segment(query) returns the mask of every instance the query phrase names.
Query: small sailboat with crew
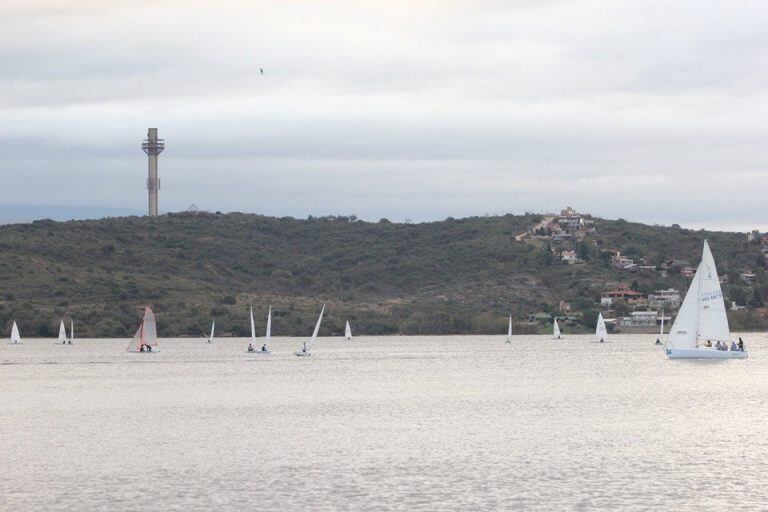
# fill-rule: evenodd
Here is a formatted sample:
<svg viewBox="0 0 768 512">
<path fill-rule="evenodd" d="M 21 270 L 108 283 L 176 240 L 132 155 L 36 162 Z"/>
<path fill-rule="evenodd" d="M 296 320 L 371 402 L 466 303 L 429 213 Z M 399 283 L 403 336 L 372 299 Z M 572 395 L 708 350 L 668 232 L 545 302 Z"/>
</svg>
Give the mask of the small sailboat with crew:
<svg viewBox="0 0 768 512">
<path fill-rule="evenodd" d="M 560 329 L 557 320 L 555 316 L 553 323 L 553 339 L 558 340 L 562 339 L 562 337 Z"/>
<path fill-rule="evenodd" d="M 602 311 L 598 315 L 595 334 L 595 339 L 592 343 L 604 343 L 608 342 L 608 334 L 605 321 L 602 315 Z"/>
<path fill-rule="evenodd" d="M 271 305 L 269 308 L 264 342 L 259 350 L 255 349 L 256 340 L 255 325 L 252 308 L 250 311 L 251 333 L 251 342 L 248 347 L 247 352 L 252 354 L 261 355 L 268 355 L 271 353 L 269 347 L 271 339 Z"/>
<path fill-rule="evenodd" d="M 325 305 L 323 305 L 319 316 L 314 329 L 312 336 L 308 342 L 303 342 L 302 347 L 299 351 L 294 352 L 295 355 L 301 357 L 307 357 L 311 356 L 311 347 L 318 335 L 325 307 Z"/>
<path fill-rule="evenodd" d="M 352 339 L 352 333 L 350 324 L 348 320 L 346 322 L 345 329 L 345 333 L 344 337 L 346 341 L 351 341 Z"/>
<path fill-rule="evenodd" d="M 213 343 L 214 339 L 215 327 L 215 319 L 213 319 L 210 333 L 207 343 Z"/>
<path fill-rule="evenodd" d="M 127 351 L 132 353 L 141 352 L 158 352 L 158 340 L 155 315 L 150 306 L 146 305 L 144 311 L 141 324 L 127 347 Z"/>
<path fill-rule="evenodd" d="M 508 332 L 507 334 L 505 343 L 510 344 L 511 344 L 512 332 L 512 317 L 510 313 L 508 323 Z"/>
<path fill-rule="evenodd" d="M 58 336 L 57 344 L 67 345 L 67 335 L 65 326 L 63 320 L 60 321 L 60 326 Z"/>
<path fill-rule="evenodd" d="M 669 359 L 746 359 L 749 355 L 740 337 L 738 345 L 731 339 L 725 305 L 714 259 L 707 240 L 703 242 L 702 257 L 668 336 L 665 351 Z"/>
<path fill-rule="evenodd" d="M 70 337 L 67 341 L 68 346 L 69 345 L 72 345 L 74 340 L 74 322 L 72 318 L 70 321 Z"/>
<path fill-rule="evenodd" d="M 14 321 L 13 320 L 10 339 L 8 343 L 11 344 L 15 345 L 22 344 L 22 342 L 19 330 L 16 322 Z"/>
<path fill-rule="evenodd" d="M 660 333 L 655 343 L 655 345 L 662 345 L 661 338 L 664 334 L 664 311 L 662 308 L 661 313 Z"/>
</svg>

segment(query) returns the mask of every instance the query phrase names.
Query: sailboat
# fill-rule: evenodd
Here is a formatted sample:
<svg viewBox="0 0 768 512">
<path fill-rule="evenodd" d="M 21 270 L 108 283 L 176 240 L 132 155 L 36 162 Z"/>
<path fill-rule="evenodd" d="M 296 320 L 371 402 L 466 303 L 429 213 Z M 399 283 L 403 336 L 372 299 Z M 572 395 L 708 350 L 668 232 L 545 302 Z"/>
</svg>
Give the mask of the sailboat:
<svg viewBox="0 0 768 512">
<path fill-rule="evenodd" d="M 317 338 L 323 315 L 324 311 L 325 305 L 323 305 L 312 335 L 311 339 L 307 342 L 303 342 L 302 349 L 294 352 L 295 355 L 301 357 L 306 357 L 311 356 L 311 346 L 316 339 Z"/>
<path fill-rule="evenodd" d="M 664 333 L 664 311 L 662 308 L 661 313 L 660 333 L 655 343 L 655 345 L 661 345 L 661 337 L 663 337 Z"/>
<path fill-rule="evenodd" d="M 268 355 L 271 353 L 269 349 L 271 338 L 271 308 L 270 306 L 268 313 L 267 325 L 266 326 L 265 340 L 261 348 L 257 350 L 253 347 L 256 342 L 255 327 L 252 310 L 251 313 L 251 343 L 248 352 L 253 354 L 262 355 Z"/>
<path fill-rule="evenodd" d="M 608 341 L 608 335 L 606 325 L 603 317 L 600 311 L 598 318 L 596 327 L 595 338 L 595 342 L 599 343 L 603 343 Z"/>
<path fill-rule="evenodd" d="M 71 319 L 70 326 L 70 337 L 68 341 L 68 344 L 73 344 L 74 338 L 74 323 L 73 319 Z"/>
<path fill-rule="evenodd" d="M 10 339 L 9 344 L 22 344 L 20 335 L 19 330 L 15 321 L 14 321 L 12 326 L 12 330 Z"/>
<path fill-rule="evenodd" d="M 665 350 L 669 358 L 674 359 L 682 358 L 687 359 L 743 359 L 748 357 L 747 350 L 722 350 L 712 346 L 714 344 L 729 344 L 730 334 L 724 301 L 714 260 L 707 239 L 703 243 L 702 258 L 676 318 L 669 333 Z"/>
<path fill-rule="evenodd" d="M 150 307 L 146 305 L 141 324 L 127 347 L 127 352 L 157 352 L 158 342 L 155 315 Z"/>
<path fill-rule="evenodd" d="M 58 344 L 66 344 L 67 339 L 66 332 L 66 331 L 63 320 L 61 320 L 60 325 L 60 327 L 58 337 Z"/>
<path fill-rule="evenodd" d="M 210 335 L 208 339 L 208 343 L 213 343 L 214 339 L 215 325 L 215 319 L 213 319 L 211 329 Z"/>
<path fill-rule="evenodd" d="M 508 331 L 505 344 L 506 343 L 511 343 L 512 333 L 512 318 L 510 314 L 509 318 Z"/>
<path fill-rule="evenodd" d="M 349 321 L 346 321 L 345 330 L 345 338 L 348 342 L 352 340 L 352 334 L 351 327 Z"/>
<path fill-rule="evenodd" d="M 255 323 L 253 313 L 253 309 L 251 305 L 250 312 L 250 318 L 251 336 L 251 340 L 247 348 L 246 353 L 256 353 L 256 349 L 254 347 L 256 343 Z"/>
<path fill-rule="evenodd" d="M 554 318 L 553 327 L 553 338 L 558 340 L 562 338 L 560 329 L 557 320 L 557 318 Z"/>
</svg>

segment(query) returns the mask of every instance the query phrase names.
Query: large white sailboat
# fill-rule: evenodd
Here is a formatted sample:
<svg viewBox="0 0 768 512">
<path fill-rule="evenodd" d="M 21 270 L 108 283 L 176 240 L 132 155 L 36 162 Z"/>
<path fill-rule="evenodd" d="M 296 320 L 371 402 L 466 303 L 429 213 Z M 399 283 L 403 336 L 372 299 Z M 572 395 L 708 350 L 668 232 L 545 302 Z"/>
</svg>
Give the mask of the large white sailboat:
<svg viewBox="0 0 768 512">
<path fill-rule="evenodd" d="M 18 327 L 15 321 L 14 320 L 12 327 L 11 335 L 10 339 L 9 344 L 20 344 L 22 343 Z"/>
<path fill-rule="evenodd" d="M 351 341 L 352 339 L 352 334 L 351 327 L 349 321 L 346 321 L 345 330 L 345 336 L 344 336 L 346 341 Z"/>
<path fill-rule="evenodd" d="M 557 340 L 562 339 L 561 333 L 557 320 L 557 318 L 554 318 L 553 327 L 553 338 Z"/>
<path fill-rule="evenodd" d="M 742 349 L 727 350 L 730 339 L 730 334 L 725 305 L 715 264 L 708 242 L 704 240 L 702 258 L 668 336 L 666 350 L 668 357 L 672 359 L 742 359 L 749 357 L 747 351 Z M 725 350 L 716 348 L 719 345 L 725 345 Z"/>
<path fill-rule="evenodd" d="M 595 338 L 595 342 L 604 343 L 608 341 L 608 335 L 606 325 L 603 317 L 600 311 L 598 318 L 596 327 Z"/>
<path fill-rule="evenodd" d="M 301 350 L 293 352 L 295 355 L 301 357 L 307 357 L 311 356 L 311 347 L 318 335 L 324 311 L 325 305 L 323 305 L 312 335 L 311 339 L 307 342 L 303 342 Z"/>
<path fill-rule="evenodd" d="M 509 314 L 508 331 L 505 343 L 511 344 L 512 332 L 512 318 Z"/>
<path fill-rule="evenodd" d="M 132 339 L 127 348 L 127 352 L 158 352 L 158 342 L 155 315 L 150 307 L 146 305 L 141 324 Z"/>
</svg>

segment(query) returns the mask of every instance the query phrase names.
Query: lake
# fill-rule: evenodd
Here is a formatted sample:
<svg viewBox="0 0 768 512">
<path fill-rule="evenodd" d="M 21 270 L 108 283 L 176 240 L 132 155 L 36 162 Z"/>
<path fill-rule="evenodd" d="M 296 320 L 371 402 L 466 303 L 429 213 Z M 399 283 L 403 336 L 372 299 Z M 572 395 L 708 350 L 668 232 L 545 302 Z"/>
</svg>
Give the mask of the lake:
<svg viewBox="0 0 768 512">
<path fill-rule="evenodd" d="M 743 335 L 751 356 L 745 361 L 669 361 L 654 343 L 655 335 L 613 335 L 609 344 L 590 343 L 591 336 L 569 336 L 558 342 L 544 336 L 517 336 L 507 345 L 503 336 L 357 337 L 350 343 L 337 338 L 319 338 L 311 358 L 295 358 L 300 339 L 273 338 L 273 354 L 266 358 L 245 354 L 246 339 L 218 339 L 213 345 L 198 339 L 161 339 L 159 354 L 127 354 L 127 340 L 77 340 L 73 346 L 54 345 L 53 340 L 26 340 L 22 346 L 0 344 L 0 452 L 4 477 L 0 480 L 0 510 L 181 510 L 618 510 L 757 510 L 768 505 L 768 337 L 760 333 Z"/>
</svg>

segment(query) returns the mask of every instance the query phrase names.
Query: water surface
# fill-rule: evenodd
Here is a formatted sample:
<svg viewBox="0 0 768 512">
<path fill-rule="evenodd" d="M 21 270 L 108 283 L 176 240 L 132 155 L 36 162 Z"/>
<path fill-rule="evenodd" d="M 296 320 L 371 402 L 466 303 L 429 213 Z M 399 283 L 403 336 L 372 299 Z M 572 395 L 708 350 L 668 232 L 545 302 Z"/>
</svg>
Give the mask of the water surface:
<svg viewBox="0 0 768 512">
<path fill-rule="evenodd" d="M 245 339 L 220 339 L 211 345 L 197 339 L 161 339 L 161 353 L 126 354 L 127 340 L 77 340 L 74 346 L 55 345 L 52 340 L 26 340 L 22 346 L 0 345 L 0 453 L 4 475 L 0 482 L 0 510 L 425 510 L 753 510 L 764 509 L 768 501 L 768 381 L 765 334 L 745 335 L 751 352 L 748 361 L 668 361 L 649 335 L 612 336 L 612 344 L 593 344 L 588 336 L 569 336 L 560 342 L 541 336 L 518 336 L 505 345 L 503 336 L 433 337 L 359 337 L 351 342 L 321 337 L 309 359 L 292 356 L 299 339 L 276 338 L 272 356 L 265 358 L 245 354 Z"/>
</svg>

